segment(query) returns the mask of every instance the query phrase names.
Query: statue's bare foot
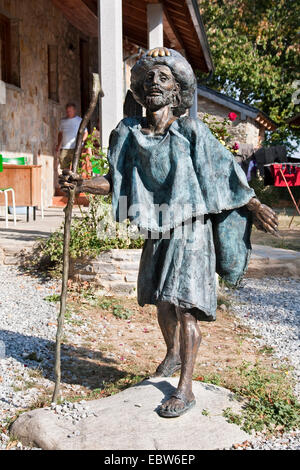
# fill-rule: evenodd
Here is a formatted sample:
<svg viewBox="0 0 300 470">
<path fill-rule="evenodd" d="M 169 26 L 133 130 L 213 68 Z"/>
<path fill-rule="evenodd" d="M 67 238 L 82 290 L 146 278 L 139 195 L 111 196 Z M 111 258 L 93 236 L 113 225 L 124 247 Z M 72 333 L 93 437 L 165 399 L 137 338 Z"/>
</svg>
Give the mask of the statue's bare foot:
<svg viewBox="0 0 300 470">
<path fill-rule="evenodd" d="M 172 376 L 175 372 L 181 368 L 181 361 L 179 357 L 177 356 L 166 355 L 165 359 L 163 360 L 159 366 L 158 366 L 154 375 L 155 377 L 157 376 L 168 377 Z"/>
<path fill-rule="evenodd" d="M 167 417 L 170 418 L 174 417 L 178 417 L 187 412 L 191 408 L 195 405 L 196 401 L 194 396 L 192 393 L 188 394 L 180 390 L 176 390 L 171 397 L 171 398 L 161 405 L 158 410 L 158 414 L 163 417 Z"/>
</svg>

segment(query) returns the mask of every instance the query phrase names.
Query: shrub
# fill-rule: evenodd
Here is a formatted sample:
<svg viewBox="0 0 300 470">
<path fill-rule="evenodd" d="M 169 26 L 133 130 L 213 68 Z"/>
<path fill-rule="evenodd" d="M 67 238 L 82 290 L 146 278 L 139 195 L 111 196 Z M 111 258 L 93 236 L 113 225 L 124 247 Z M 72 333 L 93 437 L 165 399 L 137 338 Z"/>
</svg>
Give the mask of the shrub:
<svg viewBox="0 0 300 470">
<path fill-rule="evenodd" d="M 101 148 L 100 135 L 99 131 L 95 127 L 92 133 L 88 135 L 88 136 L 85 142 L 85 147 L 90 153 L 90 161 L 94 170 L 98 174 L 102 175 L 108 173 L 109 166 L 106 152 Z"/>
<path fill-rule="evenodd" d="M 236 114 L 232 112 L 228 114 L 228 117 L 222 120 L 217 119 L 217 118 L 206 113 L 203 117 L 202 120 L 209 128 L 212 133 L 221 143 L 223 145 L 234 154 L 238 151 L 239 147 L 239 143 L 235 142 L 232 146 L 232 136 L 230 132 L 230 128 L 232 124 L 235 120 L 237 116 Z"/>
<path fill-rule="evenodd" d="M 115 248 L 126 249 L 141 248 L 145 239 L 137 233 L 133 237 L 128 222 L 120 224 L 114 223 L 111 214 L 110 196 L 101 196 L 89 195 L 89 207 L 87 211 L 81 211 L 81 216 L 73 218 L 71 226 L 70 237 L 70 257 L 74 259 L 83 257 L 84 256 L 93 257 L 97 256 L 100 252 Z M 55 275 L 59 274 L 62 268 L 63 250 L 63 233 L 64 223 L 60 228 L 51 234 L 49 238 L 40 240 L 34 248 L 34 253 L 27 266 L 34 269 L 44 270 Z M 102 232 L 100 237 L 99 230 L 100 225 L 105 230 L 106 234 Z M 116 228 L 112 235 L 112 226 Z"/>
<path fill-rule="evenodd" d="M 279 195 L 278 188 L 277 188 L 273 186 L 264 186 L 264 179 L 261 177 L 257 177 L 253 179 L 249 182 L 249 186 L 253 188 L 255 192 L 256 196 L 260 201 L 262 203 L 271 206 L 275 203 L 275 204 L 279 202 Z"/>
</svg>

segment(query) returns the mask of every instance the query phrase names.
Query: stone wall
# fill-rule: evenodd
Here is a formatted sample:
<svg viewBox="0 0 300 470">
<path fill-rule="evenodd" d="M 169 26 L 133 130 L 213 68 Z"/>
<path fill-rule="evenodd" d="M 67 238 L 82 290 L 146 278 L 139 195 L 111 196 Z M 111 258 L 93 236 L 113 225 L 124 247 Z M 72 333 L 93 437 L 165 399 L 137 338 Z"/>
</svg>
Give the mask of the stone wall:
<svg viewBox="0 0 300 470">
<path fill-rule="evenodd" d="M 0 152 L 5 156 L 26 155 L 31 163 L 42 164 L 43 183 L 47 206 L 51 203 L 54 187 L 55 169 L 57 165 L 54 153 L 57 137 L 59 122 L 64 113 L 64 108 L 67 101 L 73 101 L 77 104 L 80 113 L 80 76 L 79 41 L 83 35 L 67 21 L 61 12 L 48 0 L 0 0 L 0 13 L 11 19 L 17 19 L 19 24 L 20 64 L 20 87 L 6 84 L 6 104 L 0 105 Z M 58 85 L 59 103 L 48 99 L 48 45 L 58 45 Z M 98 55 L 94 47 L 90 47 L 92 57 L 91 68 L 98 70 L 93 57 Z"/>
<path fill-rule="evenodd" d="M 79 282 L 89 282 L 100 288 L 98 294 L 106 295 L 136 297 L 137 280 L 140 260 L 142 250 L 126 250 L 114 249 L 105 252 L 92 259 L 83 259 L 71 260 L 70 269 L 70 277 Z M 279 272 L 286 277 L 296 278 L 300 278 L 300 257 L 294 252 L 290 250 L 282 250 L 266 247 L 266 250 L 258 250 L 259 246 L 254 246 L 246 277 L 251 277 L 258 278 L 267 276 L 271 276 Z M 2 261 L 2 264 L 16 264 L 18 258 L 12 253 L 8 251 Z M 217 286 L 219 286 L 219 278 L 216 273 Z M 1 263 L 1 249 L 0 251 L 0 265 Z"/>
<path fill-rule="evenodd" d="M 256 147 L 261 147 L 261 142 L 264 138 L 264 128 L 260 126 L 254 119 L 247 117 L 246 120 L 242 120 L 240 114 L 234 111 L 237 115 L 237 119 L 231 125 L 230 132 L 233 137 L 232 142 L 252 144 Z M 198 96 L 198 115 L 201 120 L 206 113 L 218 119 L 222 120 L 228 116 L 228 113 L 233 110 L 227 107 L 214 102 L 202 96 Z"/>
<path fill-rule="evenodd" d="M 93 283 L 98 286 L 103 290 L 103 294 L 108 294 L 134 296 L 136 295 L 136 288 L 139 265 L 142 250 L 136 249 L 125 250 L 113 249 L 102 253 L 94 259 L 87 259 L 71 260 L 70 270 L 70 274 L 73 279 L 77 281 L 83 282 L 87 281 Z"/>
</svg>

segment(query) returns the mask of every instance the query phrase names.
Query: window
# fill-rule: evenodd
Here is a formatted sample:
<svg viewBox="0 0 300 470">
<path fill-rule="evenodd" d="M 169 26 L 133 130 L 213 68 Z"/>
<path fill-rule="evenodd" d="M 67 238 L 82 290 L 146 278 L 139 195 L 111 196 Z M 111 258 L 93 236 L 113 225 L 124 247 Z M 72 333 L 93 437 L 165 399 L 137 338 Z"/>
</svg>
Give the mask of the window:
<svg viewBox="0 0 300 470">
<path fill-rule="evenodd" d="M 0 52 L 1 58 L 0 73 L 0 77 L 2 81 L 8 82 L 10 73 L 10 56 L 9 52 L 10 48 L 10 26 L 9 21 L 5 16 L 0 15 Z"/>
<path fill-rule="evenodd" d="M 59 102 L 58 83 L 58 48 L 57 46 L 49 45 L 48 48 L 48 95 L 49 99 Z"/>
<path fill-rule="evenodd" d="M 0 14 L 0 79 L 7 83 L 20 87 L 20 56 L 19 33 L 19 24 L 18 20 L 12 20 Z"/>
</svg>

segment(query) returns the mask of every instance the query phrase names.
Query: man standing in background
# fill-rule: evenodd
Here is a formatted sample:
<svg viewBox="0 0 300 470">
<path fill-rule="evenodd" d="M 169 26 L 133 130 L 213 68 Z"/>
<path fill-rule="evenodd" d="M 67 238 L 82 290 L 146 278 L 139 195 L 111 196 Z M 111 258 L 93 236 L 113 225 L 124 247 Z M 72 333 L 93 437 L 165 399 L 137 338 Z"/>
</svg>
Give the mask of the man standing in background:
<svg viewBox="0 0 300 470">
<path fill-rule="evenodd" d="M 59 128 L 58 138 L 58 142 L 56 148 L 56 152 L 59 153 L 60 152 L 59 156 L 60 168 L 63 169 L 69 169 L 72 162 L 76 141 L 78 131 L 82 118 L 77 116 L 76 109 L 76 105 L 73 103 L 68 103 L 66 106 L 66 117 L 61 120 Z M 88 133 L 86 128 L 83 137 L 83 143 L 87 139 Z"/>
</svg>

